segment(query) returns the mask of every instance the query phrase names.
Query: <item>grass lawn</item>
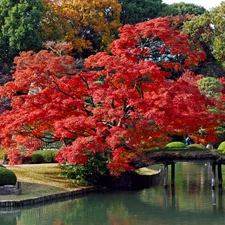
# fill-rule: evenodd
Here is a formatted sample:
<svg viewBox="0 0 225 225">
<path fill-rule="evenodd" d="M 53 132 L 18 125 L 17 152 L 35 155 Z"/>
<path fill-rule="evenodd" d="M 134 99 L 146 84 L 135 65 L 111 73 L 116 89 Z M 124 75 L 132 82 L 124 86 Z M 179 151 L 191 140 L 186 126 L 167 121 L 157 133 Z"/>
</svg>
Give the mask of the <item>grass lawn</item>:
<svg viewBox="0 0 225 225">
<path fill-rule="evenodd" d="M 82 186 L 79 186 L 70 180 L 66 180 L 63 176 L 60 175 L 61 170 L 59 168 L 57 164 L 24 164 L 26 165 L 9 166 L 5 166 L 10 170 L 14 171 L 17 176 L 17 180 L 21 182 L 21 187 L 22 191 L 21 195 L 4 195 L 0 196 L 0 200 L 20 200 L 30 198 L 38 197 L 51 194 L 74 190 L 82 188 Z"/>
</svg>

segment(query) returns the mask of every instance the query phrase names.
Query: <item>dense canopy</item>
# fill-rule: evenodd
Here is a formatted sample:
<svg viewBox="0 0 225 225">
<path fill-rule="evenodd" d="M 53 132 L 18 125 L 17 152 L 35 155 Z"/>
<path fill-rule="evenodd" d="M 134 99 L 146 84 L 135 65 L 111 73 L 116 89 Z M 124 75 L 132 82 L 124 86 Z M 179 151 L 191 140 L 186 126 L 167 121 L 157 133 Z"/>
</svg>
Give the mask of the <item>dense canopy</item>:
<svg viewBox="0 0 225 225">
<path fill-rule="evenodd" d="M 44 41 L 61 41 L 72 42 L 74 50 L 80 57 L 86 57 L 92 53 L 102 50 L 107 50 L 111 42 L 115 39 L 118 32 L 118 28 L 121 26 L 120 21 L 121 6 L 117 0 L 107 0 L 109 1 L 101 0 L 96 1 L 94 0 L 78 0 L 74 1 L 64 0 L 60 1 L 56 0 L 43 0 L 45 11 L 42 22 L 42 30 L 41 34 Z"/>
<path fill-rule="evenodd" d="M 8 63 L 12 61 L 15 56 L 21 51 L 33 50 L 35 51 L 40 49 L 42 45 L 41 38 L 37 32 L 37 31 L 40 26 L 42 15 L 43 6 L 42 5 L 42 1 L 38 0 L 22 0 L 18 1 L 6 0 L 1 0 L 0 5 L 0 62 L 1 60 L 5 63 Z"/>
<path fill-rule="evenodd" d="M 55 44 L 49 43 L 49 47 L 55 51 L 43 50 L 37 53 L 31 51 L 21 53 L 15 60 L 16 67 L 13 76 L 14 81 L 6 83 L 0 90 L 1 96 L 11 98 L 12 110 L 7 111 L 0 116 L 0 140 L 11 163 L 19 163 L 21 154 L 29 154 L 33 151 L 40 148 L 42 142 L 46 137 L 46 133 L 51 133 L 54 140 L 63 142 L 64 146 L 57 155 L 58 163 L 85 164 L 90 155 L 100 154 L 107 158 L 108 167 L 112 175 L 118 175 L 125 171 L 134 169 L 130 164 L 132 160 L 139 156 L 144 157 L 143 150 L 148 150 L 162 146 L 170 140 L 168 135 L 185 135 L 198 132 L 200 127 L 204 127 L 204 134 L 200 139 L 210 142 L 215 141 L 215 131 L 221 120 L 223 120 L 222 105 L 223 95 L 218 95 L 214 98 L 209 97 L 200 91 L 198 83 L 202 76 L 194 76 L 188 69 L 205 59 L 205 52 L 193 50 L 187 40 L 187 36 L 172 28 L 167 18 L 159 18 L 134 25 L 127 25 L 120 29 L 120 38 L 111 44 L 112 53 L 100 52 L 87 58 L 82 70 L 78 69 L 75 59 L 67 54 L 72 50 L 70 43 Z M 175 71 L 179 71 L 183 74 L 178 80 L 170 79 Z M 216 106 L 218 110 L 211 112 Z"/>
</svg>

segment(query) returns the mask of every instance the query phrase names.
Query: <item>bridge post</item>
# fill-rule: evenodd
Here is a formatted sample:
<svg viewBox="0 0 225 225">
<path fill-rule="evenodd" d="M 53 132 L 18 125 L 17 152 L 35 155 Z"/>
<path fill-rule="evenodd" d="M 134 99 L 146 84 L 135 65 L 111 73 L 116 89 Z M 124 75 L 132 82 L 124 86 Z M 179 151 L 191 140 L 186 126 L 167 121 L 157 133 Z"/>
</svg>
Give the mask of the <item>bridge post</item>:
<svg viewBox="0 0 225 225">
<path fill-rule="evenodd" d="M 174 187 L 175 183 L 175 163 L 171 163 L 171 186 Z"/>
<path fill-rule="evenodd" d="M 222 186 L 222 166 L 220 162 L 218 165 L 218 169 L 217 167 L 218 171 L 218 185 L 220 189 Z"/>
<path fill-rule="evenodd" d="M 215 188 L 216 178 L 216 172 L 215 167 L 216 167 L 215 163 L 213 163 L 211 164 L 212 168 L 211 179 L 211 186 L 213 190 Z"/>
<path fill-rule="evenodd" d="M 166 163 L 164 163 L 164 188 L 167 188 L 168 186 L 168 164 Z"/>
</svg>

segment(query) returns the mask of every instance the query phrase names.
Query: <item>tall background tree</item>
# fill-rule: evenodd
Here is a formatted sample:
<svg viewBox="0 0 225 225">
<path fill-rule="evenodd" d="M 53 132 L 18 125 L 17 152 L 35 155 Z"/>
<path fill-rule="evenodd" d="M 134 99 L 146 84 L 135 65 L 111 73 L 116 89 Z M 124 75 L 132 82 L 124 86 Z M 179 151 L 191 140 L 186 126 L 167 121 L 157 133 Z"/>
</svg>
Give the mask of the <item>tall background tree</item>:
<svg viewBox="0 0 225 225">
<path fill-rule="evenodd" d="M 43 1 L 45 8 L 45 12 L 42 23 L 42 30 L 41 34 L 44 41 L 63 41 L 70 42 L 73 44 L 75 55 L 85 58 L 86 57 L 101 50 L 110 50 L 110 43 L 117 38 L 118 28 L 121 26 L 120 21 L 120 17 L 121 7 L 117 0 L 111 0 L 107 1 L 101 0 L 97 1 L 93 0 L 89 1 L 85 0 L 78 0 L 74 1 L 66 0 L 61 1 L 53 0 L 52 1 L 44 0 Z"/>
<path fill-rule="evenodd" d="M 183 15 L 187 14 L 191 15 L 195 15 L 197 16 L 202 14 L 206 12 L 207 11 L 204 7 L 194 4 L 182 2 L 178 3 L 175 3 L 166 5 L 163 9 L 163 11 L 159 14 L 162 16 L 170 16 Z"/>
<path fill-rule="evenodd" d="M 184 32 L 190 35 L 190 41 L 197 47 L 205 51 L 207 55 L 207 65 L 202 68 L 200 64 L 199 72 L 209 76 L 213 76 L 218 77 L 224 76 L 225 60 L 225 54 L 224 56 L 225 46 L 224 38 L 225 32 L 225 23 L 224 19 L 225 7 L 225 2 L 222 2 L 219 6 L 206 13 L 205 13 L 200 16 L 193 18 L 190 22 L 185 23 L 183 31 Z"/>
<path fill-rule="evenodd" d="M 222 66 L 214 56 L 212 53 L 212 49 L 209 44 L 209 42 L 205 42 L 198 36 L 205 32 L 206 32 L 208 28 L 203 26 L 197 31 L 197 29 L 195 33 L 191 31 L 186 27 L 191 21 L 196 19 L 195 15 L 184 14 L 186 15 L 169 16 L 165 17 L 170 21 L 170 27 L 181 32 L 189 34 L 188 37 L 189 42 L 192 48 L 197 50 L 198 49 L 204 51 L 206 54 L 206 58 L 205 60 L 200 62 L 197 66 L 193 65 L 190 69 L 197 74 L 202 74 L 205 76 L 223 77 L 225 73 L 225 72 Z M 176 79 L 182 74 L 178 70 L 175 74 L 174 72 L 173 78 Z"/>
<path fill-rule="evenodd" d="M 33 50 L 36 51 L 40 50 L 42 44 L 41 37 L 38 35 L 37 30 L 41 25 L 42 11 L 43 9 L 41 0 L 2 0 L 0 3 L 0 60 L 5 63 L 9 63 L 13 62 L 13 58 L 21 51 Z"/>
<path fill-rule="evenodd" d="M 166 4 L 161 1 L 163 0 L 141 0 L 143 1 L 137 0 L 119 0 L 120 3 L 122 8 L 120 19 L 122 24 L 137 24 L 135 23 L 146 21 L 155 18 L 159 16 L 159 12 L 161 12 Z"/>
</svg>

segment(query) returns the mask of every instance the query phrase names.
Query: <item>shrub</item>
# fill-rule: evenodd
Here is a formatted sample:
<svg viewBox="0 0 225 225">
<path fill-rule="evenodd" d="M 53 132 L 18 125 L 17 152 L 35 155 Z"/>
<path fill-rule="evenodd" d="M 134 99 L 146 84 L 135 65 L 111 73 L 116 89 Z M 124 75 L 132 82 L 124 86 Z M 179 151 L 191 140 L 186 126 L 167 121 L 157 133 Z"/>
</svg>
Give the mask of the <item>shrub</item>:
<svg viewBox="0 0 225 225">
<path fill-rule="evenodd" d="M 32 163 L 44 163 L 44 159 L 42 155 L 36 152 L 35 152 L 33 153 L 32 154 Z"/>
<path fill-rule="evenodd" d="M 177 141 L 175 142 L 171 142 L 166 145 L 166 148 L 186 148 L 186 147 L 185 143 Z"/>
<path fill-rule="evenodd" d="M 220 143 L 217 149 L 223 153 L 225 153 L 225 141 L 224 141 Z"/>
<path fill-rule="evenodd" d="M 56 162 L 55 157 L 56 153 L 58 153 L 58 150 L 39 150 L 32 153 L 32 163 L 52 163 Z"/>
<path fill-rule="evenodd" d="M 0 167 L 0 186 L 9 185 L 15 185 L 17 181 L 17 178 L 14 172 L 3 167 Z"/>
<path fill-rule="evenodd" d="M 89 156 L 88 158 L 88 162 L 84 165 L 73 165 L 69 164 L 61 165 L 62 174 L 67 178 L 70 179 L 74 179 L 77 183 L 87 185 L 96 185 L 96 184 L 100 185 L 104 183 L 104 180 L 107 175 L 110 175 L 108 174 L 107 163 L 107 158 L 106 158 L 100 153 L 93 156 Z"/>
<path fill-rule="evenodd" d="M 206 149 L 206 147 L 202 144 L 192 144 L 187 146 L 188 148 L 201 149 Z"/>
<path fill-rule="evenodd" d="M 56 162 L 55 157 L 55 156 L 58 152 L 58 150 L 42 150 L 42 155 L 44 159 L 44 162 L 47 163 L 54 163 Z"/>
</svg>

